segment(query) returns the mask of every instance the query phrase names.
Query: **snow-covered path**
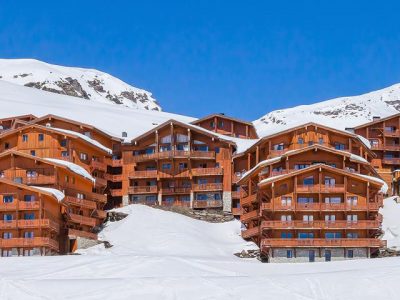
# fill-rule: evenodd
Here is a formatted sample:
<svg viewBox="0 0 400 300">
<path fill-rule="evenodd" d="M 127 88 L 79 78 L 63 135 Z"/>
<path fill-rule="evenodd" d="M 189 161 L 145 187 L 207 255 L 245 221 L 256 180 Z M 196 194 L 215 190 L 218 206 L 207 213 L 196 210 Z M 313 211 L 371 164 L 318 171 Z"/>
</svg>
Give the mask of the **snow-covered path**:
<svg viewBox="0 0 400 300">
<path fill-rule="evenodd" d="M 76 256 L 5 258 L 0 259 L 0 299 L 119 299 L 271 299 L 289 299 L 294 300 L 319 299 L 400 299 L 400 293 L 397 287 L 400 276 L 400 258 L 377 259 L 308 264 L 263 264 L 253 259 L 240 259 L 231 254 L 243 248 L 252 248 L 251 244 L 244 242 L 238 235 L 241 225 L 237 222 L 218 224 L 206 223 L 175 214 L 142 206 L 129 206 L 121 210 L 131 214 L 122 221 L 109 224 L 101 235 L 115 245 L 109 249 L 97 246 Z"/>
</svg>

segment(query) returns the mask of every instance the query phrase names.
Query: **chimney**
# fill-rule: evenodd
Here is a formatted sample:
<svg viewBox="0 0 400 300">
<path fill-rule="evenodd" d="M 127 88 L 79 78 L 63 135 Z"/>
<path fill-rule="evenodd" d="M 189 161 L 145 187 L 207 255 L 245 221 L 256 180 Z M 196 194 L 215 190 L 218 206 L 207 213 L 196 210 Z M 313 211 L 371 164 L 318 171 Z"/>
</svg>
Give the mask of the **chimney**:
<svg viewBox="0 0 400 300">
<path fill-rule="evenodd" d="M 375 121 L 379 120 L 380 118 L 380 116 L 373 116 L 372 120 Z"/>
<path fill-rule="evenodd" d="M 347 128 L 346 126 L 345 131 L 347 131 L 354 134 L 355 133 L 354 128 L 348 127 Z"/>
<path fill-rule="evenodd" d="M 122 132 L 122 137 L 125 138 L 127 137 L 127 132 Z"/>
</svg>

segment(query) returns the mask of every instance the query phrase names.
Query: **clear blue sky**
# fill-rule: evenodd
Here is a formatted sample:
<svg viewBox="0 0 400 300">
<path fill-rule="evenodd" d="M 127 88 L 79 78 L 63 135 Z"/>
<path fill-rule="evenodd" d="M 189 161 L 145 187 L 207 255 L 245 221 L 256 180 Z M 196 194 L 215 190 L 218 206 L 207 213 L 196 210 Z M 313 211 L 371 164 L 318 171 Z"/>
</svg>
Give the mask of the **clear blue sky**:
<svg viewBox="0 0 400 300">
<path fill-rule="evenodd" d="M 0 0 L 0 58 L 35 58 L 56 64 L 96 68 L 112 74 L 131 84 L 151 91 L 160 102 L 164 110 L 198 117 L 214 112 L 221 112 L 249 120 L 255 119 L 269 111 L 301 104 L 307 104 L 334 97 L 362 93 L 400 82 L 400 1 L 227 1 L 42 1 L 12 1 Z"/>
</svg>

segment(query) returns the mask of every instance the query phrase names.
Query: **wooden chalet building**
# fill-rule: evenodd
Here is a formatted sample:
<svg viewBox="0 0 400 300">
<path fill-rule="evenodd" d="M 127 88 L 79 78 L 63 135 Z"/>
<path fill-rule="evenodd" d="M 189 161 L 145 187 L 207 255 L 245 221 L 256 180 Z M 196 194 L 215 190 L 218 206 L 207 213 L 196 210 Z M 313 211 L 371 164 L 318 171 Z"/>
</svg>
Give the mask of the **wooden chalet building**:
<svg viewBox="0 0 400 300">
<path fill-rule="evenodd" d="M 364 137 L 370 141 L 372 151 L 377 155 L 371 162 L 371 163 L 377 170 L 379 174 L 389 186 L 389 190 L 388 191 L 390 195 L 399 195 L 399 183 L 397 174 L 400 167 L 400 114 L 396 114 L 385 118 L 374 117 L 372 122 L 367 123 L 351 129 L 355 133 Z"/>
<path fill-rule="evenodd" d="M 257 133 L 252 123 L 248 122 L 235 118 L 227 116 L 221 113 L 222 114 L 213 114 L 202 118 L 192 122 L 192 124 L 223 135 L 240 138 L 247 139 L 257 139 L 258 137 Z"/>
<path fill-rule="evenodd" d="M 357 135 L 333 129 L 313 123 L 310 123 L 263 138 L 246 152 L 234 157 L 234 167 L 241 177 L 237 183 L 241 186 L 240 197 L 241 220 L 247 228 L 242 233 L 242 237 L 251 239 L 259 245 L 265 258 L 272 262 L 289 261 L 311 261 L 369 257 L 385 244 L 377 238 L 380 234 L 381 218 L 377 211 L 384 204 L 381 189 L 384 184 L 368 161 L 376 156 Z M 240 170 L 249 170 L 244 173 Z"/>
<path fill-rule="evenodd" d="M 128 145 L 123 145 L 124 174 L 123 178 L 124 204 L 131 203 L 141 203 L 171 206 L 172 205 L 191 207 L 197 209 L 210 208 L 230 211 L 231 205 L 231 165 L 234 143 L 212 132 L 197 126 L 170 120 L 136 138 Z"/>
</svg>

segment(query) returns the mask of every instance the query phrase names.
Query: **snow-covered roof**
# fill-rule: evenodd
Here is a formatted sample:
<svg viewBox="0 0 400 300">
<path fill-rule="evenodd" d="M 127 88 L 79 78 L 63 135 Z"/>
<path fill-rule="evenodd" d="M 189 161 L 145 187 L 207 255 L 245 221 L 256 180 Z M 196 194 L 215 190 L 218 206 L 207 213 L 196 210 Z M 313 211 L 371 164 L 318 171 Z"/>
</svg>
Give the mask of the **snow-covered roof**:
<svg viewBox="0 0 400 300">
<path fill-rule="evenodd" d="M 281 160 L 282 156 L 278 156 L 273 158 L 264 160 L 260 162 L 255 166 L 253 168 L 242 174 L 241 179 L 245 178 L 259 168 L 273 163 L 278 162 Z"/>
<path fill-rule="evenodd" d="M 380 191 L 381 193 L 386 194 L 388 190 L 388 186 L 386 182 L 383 180 L 379 178 L 367 175 L 357 173 L 357 175 L 358 175 L 365 178 L 376 182 L 382 185 Z"/>
<path fill-rule="evenodd" d="M 92 181 L 93 182 L 95 182 L 95 178 L 94 178 L 82 167 L 78 165 L 68 161 L 58 159 L 50 158 L 42 158 L 45 160 L 56 163 L 62 165 L 66 167 L 73 172 L 79 175 Z"/>
<path fill-rule="evenodd" d="M 50 193 L 55 197 L 56 197 L 59 202 L 60 202 L 65 198 L 65 194 L 59 190 L 52 188 L 37 186 L 30 186 L 36 189 L 44 191 L 48 193 Z"/>
</svg>

